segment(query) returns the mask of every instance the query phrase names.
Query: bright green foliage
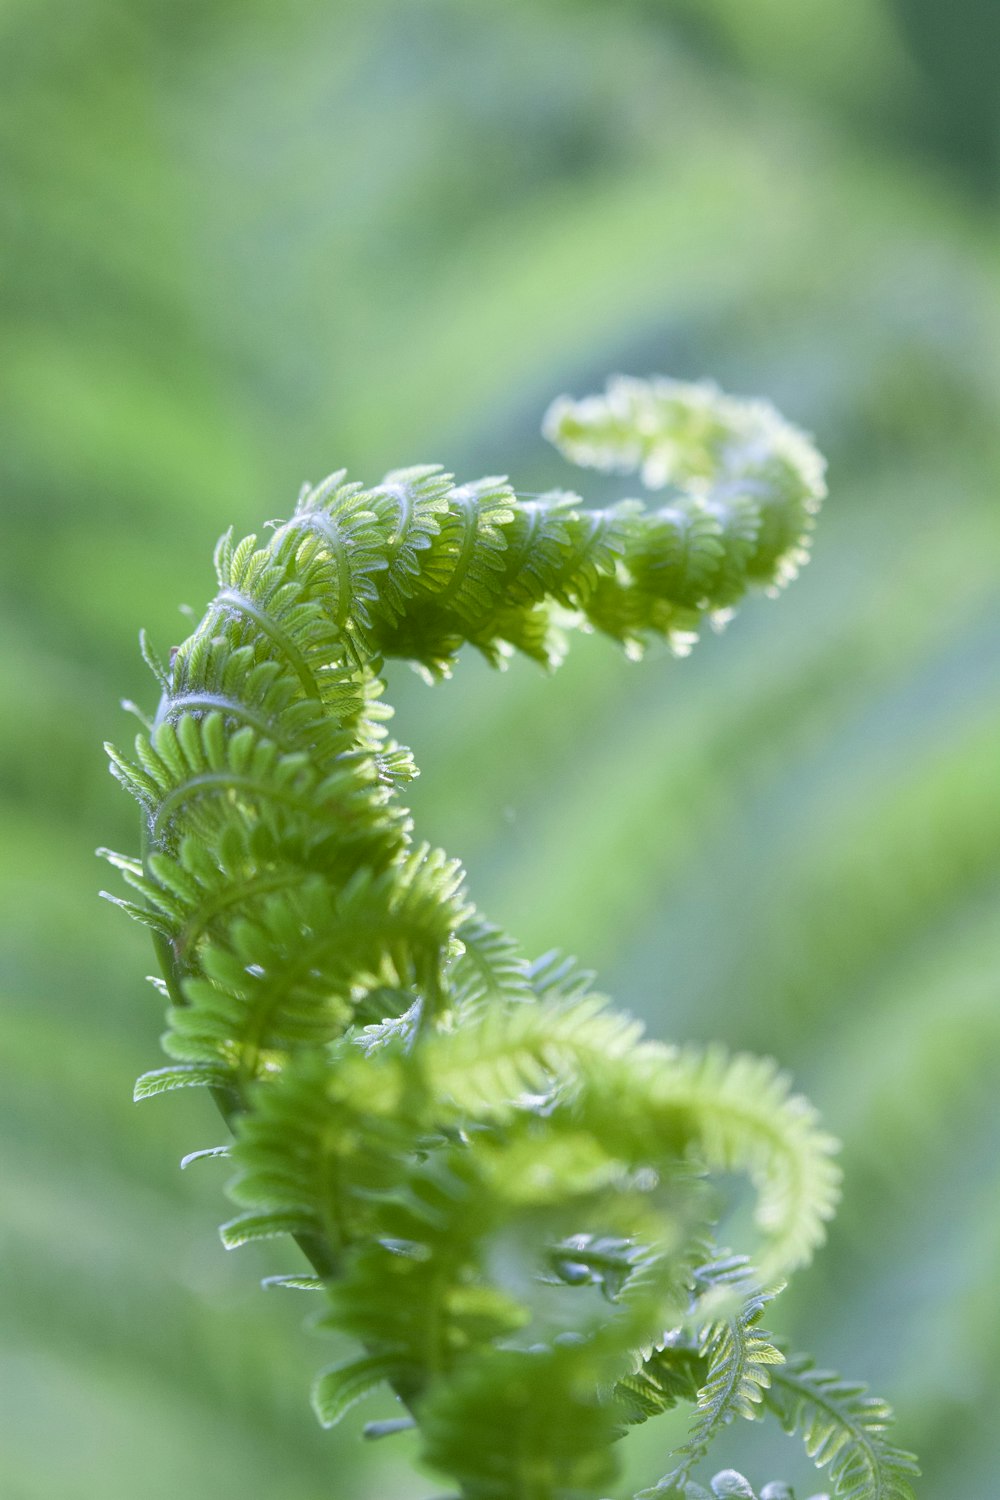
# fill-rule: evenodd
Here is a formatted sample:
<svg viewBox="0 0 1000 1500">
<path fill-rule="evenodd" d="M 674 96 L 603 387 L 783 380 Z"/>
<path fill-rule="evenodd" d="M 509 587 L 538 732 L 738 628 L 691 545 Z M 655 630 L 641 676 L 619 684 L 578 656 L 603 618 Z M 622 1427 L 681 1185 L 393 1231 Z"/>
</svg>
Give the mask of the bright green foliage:
<svg viewBox="0 0 1000 1500">
<path fill-rule="evenodd" d="M 136 1097 L 194 1084 L 210 1087 L 235 1131 L 233 1197 L 242 1212 L 221 1230 L 226 1246 L 292 1233 L 317 1272 L 290 1282 L 324 1293 L 324 1323 L 360 1348 L 318 1376 L 313 1405 L 330 1426 L 371 1389 L 388 1382 L 421 1428 L 426 1463 L 457 1481 L 466 1500 L 587 1500 L 615 1480 L 615 1443 L 626 1427 L 686 1400 L 695 1404 L 691 1439 L 655 1493 L 697 1494 L 686 1475 L 722 1426 L 771 1406 L 851 1500 L 906 1500 L 911 1461 L 881 1439 L 886 1407 L 798 1363 L 778 1382 L 783 1356 L 757 1326 L 764 1304 L 818 1246 L 838 1193 L 831 1141 L 770 1062 L 650 1043 L 557 954 L 531 963 L 469 903 L 458 863 L 414 840 L 397 791 L 415 772 L 409 753 L 387 738 L 380 674 L 387 656 L 407 657 L 432 678 L 448 674 L 466 642 L 499 665 L 514 648 L 555 666 L 573 627 L 601 629 L 636 655 L 656 636 L 685 651 L 705 619 L 720 624 L 751 583 L 775 588 L 795 574 L 823 491 L 822 463 L 809 442 L 763 403 L 734 401 L 705 385 L 614 380 L 605 397 L 555 403 L 546 430 L 570 457 L 608 469 L 641 469 L 646 484 L 672 487 L 659 509 L 631 501 L 592 511 L 564 493 L 524 501 L 500 478 L 459 485 L 435 467 L 399 470 L 368 491 L 339 474 L 303 492 L 293 516 L 266 541 L 222 539 L 216 557 L 220 590 L 199 627 L 157 672 L 164 693 L 153 725 L 112 768 L 144 810 L 144 858 L 110 857 L 142 899 L 123 906 L 154 930 L 170 1004 L 164 1046 L 173 1063 L 140 1079 Z M 734 1259 L 723 1246 L 725 1203 L 708 1179 L 736 1171 L 748 1175 L 756 1202 L 751 1240 Z"/>
</svg>

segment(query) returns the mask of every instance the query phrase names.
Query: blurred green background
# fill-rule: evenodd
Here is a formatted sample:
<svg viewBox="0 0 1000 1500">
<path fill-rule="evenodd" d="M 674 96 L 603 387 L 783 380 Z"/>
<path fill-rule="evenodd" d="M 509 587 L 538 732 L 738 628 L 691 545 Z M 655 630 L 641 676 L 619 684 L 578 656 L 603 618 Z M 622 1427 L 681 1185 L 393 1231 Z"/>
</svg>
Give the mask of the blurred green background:
<svg viewBox="0 0 1000 1500">
<path fill-rule="evenodd" d="M 145 935 L 97 900 L 96 844 L 136 847 L 135 811 L 106 775 L 100 740 L 132 735 L 118 699 L 152 700 L 135 637 L 143 624 L 163 651 L 188 632 L 177 603 L 200 610 L 212 589 L 209 554 L 218 532 L 287 513 L 301 483 L 342 465 L 372 481 L 390 466 L 439 459 L 463 475 L 508 471 L 526 492 L 565 482 L 598 502 L 622 488 L 566 470 L 537 434 L 549 398 L 596 387 L 610 371 L 715 377 L 731 391 L 769 396 L 829 454 L 831 493 L 808 572 L 778 604 L 754 599 L 729 631 L 678 663 L 662 652 L 629 667 L 606 642 L 584 639 L 552 682 L 522 661 L 498 678 L 475 660 L 433 694 L 403 667 L 392 675 L 398 731 L 425 770 L 413 796 L 420 831 L 466 859 L 478 903 L 536 950 L 568 947 L 659 1035 L 766 1050 L 790 1068 L 844 1142 L 845 1200 L 827 1248 L 781 1309 L 780 1331 L 894 1399 L 901 1441 L 922 1453 L 925 1500 L 989 1500 L 1000 1349 L 995 1273 L 1000 1247 L 1000 949 L 996 921 L 1000 865 L 1000 224 L 1000 8 L 992 1 L 615 0 L 5 0 L 0 9 L 3 511 L 2 781 L 0 1491 L 4 1499 L 421 1500 L 435 1483 L 413 1474 L 409 1438 L 363 1449 L 356 1436 L 373 1405 L 332 1435 L 316 1427 L 305 1397 L 325 1347 L 301 1325 L 308 1299 L 257 1289 L 259 1275 L 296 1267 L 291 1245 L 226 1257 L 217 1240 L 225 1166 L 176 1171 L 182 1152 L 223 1139 L 208 1103 L 181 1095 L 132 1106 L 133 1076 L 156 1063 L 160 1023 Z M 741 1425 L 718 1460 L 808 1484 L 795 1444 Z M 653 1424 L 629 1442 L 634 1485 L 662 1473 L 666 1434 Z"/>
</svg>

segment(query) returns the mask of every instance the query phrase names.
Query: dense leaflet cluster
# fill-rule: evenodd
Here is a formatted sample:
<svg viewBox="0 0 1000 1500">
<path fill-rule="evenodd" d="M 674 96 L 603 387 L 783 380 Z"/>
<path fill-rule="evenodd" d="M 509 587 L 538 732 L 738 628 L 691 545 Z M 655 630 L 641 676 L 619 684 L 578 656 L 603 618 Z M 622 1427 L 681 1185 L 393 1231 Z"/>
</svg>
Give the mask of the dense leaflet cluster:
<svg viewBox="0 0 1000 1500">
<path fill-rule="evenodd" d="M 209 1085 L 235 1131 L 233 1197 L 244 1211 L 221 1231 L 227 1246 L 283 1232 L 296 1236 L 316 1274 L 288 1278 L 325 1294 L 329 1327 L 355 1338 L 361 1351 L 319 1376 L 313 1402 L 328 1424 L 376 1384 L 388 1382 L 421 1429 L 425 1461 L 457 1482 L 467 1500 L 587 1500 L 614 1481 L 616 1440 L 625 1428 L 685 1399 L 695 1404 L 691 1438 L 653 1494 L 693 1493 L 687 1474 L 722 1425 L 769 1402 L 789 1428 L 801 1426 L 847 1496 L 907 1497 L 907 1460 L 883 1439 L 886 1409 L 849 1386 L 818 1408 L 809 1367 L 787 1364 L 757 1323 L 783 1276 L 811 1257 L 837 1198 L 831 1143 L 770 1063 L 644 1041 L 636 1024 L 590 990 L 589 978 L 553 954 L 531 963 L 469 903 L 459 863 L 415 841 L 398 789 L 415 773 L 410 754 L 387 737 L 380 675 L 387 656 L 407 657 L 432 678 L 448 673 L 467 642 L 498 664 L 514 649 L 555 666 L 573 627 L 600 629 L 637 655 L 652 636 L 685 650 L 705 616 L 720 621 L 752 583 L 774 586 L 793 576 L 823 492 L 822 460 L 767 404 L 724 399 L 712 386 L 617 379 L 603 397 L 555 403 L 545 429 L 570 458 L 608 470 L 640 469 L 647 486 L 672 486 L 656 509 L 629 500 L 599 511 L 562 492 L 523 501 L 499 478 L 460 484 L 434 466 L 399 470 L 368 490 L 338 474 L 303 492 L 293 515 L 265 541 L 223 539 L 215 555 L 220 589 L 198 628 L 164 666 L 147 652 L 163 692 L 155 722 L 112 767 L 143 808 L 143 857 L 110 856 L 143 899 L 125 907 L 155 932 L 169 1005 L 165 1048 L 175 1063 L 140 1079 L 137 1097 L 193 1084 Z M 715 1243 L 720 1208 L 708 1175 L 744 1169 L 757 1189 L 756 1240 L 735 1257 Z"/>
</svg>

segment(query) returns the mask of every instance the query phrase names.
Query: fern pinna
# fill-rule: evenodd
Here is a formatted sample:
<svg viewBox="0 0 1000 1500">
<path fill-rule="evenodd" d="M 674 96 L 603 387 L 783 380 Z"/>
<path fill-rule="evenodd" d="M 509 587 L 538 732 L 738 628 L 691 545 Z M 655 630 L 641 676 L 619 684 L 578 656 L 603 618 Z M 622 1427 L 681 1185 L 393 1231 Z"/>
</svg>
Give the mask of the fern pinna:
<svg viewBox="0 0 1000 1500">
<path fill-rule="evenodd" d="M 398 792 L 416 772 L 408 751 L 387 737 L 381 675 L 386 658 L 403 657 L 438 679 L 470 642 L 498 665 L 515 649 L 555 667 L 574 628 L 601 630 L 638 657 L 651 637 L 686 651 L 705 619 L 720 624 L 751 584 L 773 589 L 795 575 L 823 492 L 823 463 L 809 442 L 765 403 L 728 399 L 710 385 L 616 379 L 603 396 L 554 403 L 545 431 L 571 460 L 609 471 L 638 472 L 666 503 L 587 509 L 569 492 L 520 499 L 503 478 L 459 484 L 435 466 L 398 470 L 370 489 L 337 474 L 302 492 L 293 515 L 266 540 L 222 538 L 215 557 L 220 589 L 196 631 L 163 664 L 145 648 L 163 693 L 155 721 L 111 767 L 143 808 L 143 856 L 108 855 L 141 899 L 120 904 L 154 931 L 169 1008 L 164 1047 L 174 1062 L 139 1079 L 137 1098 L 195 1084 L 210 1087 L 234 1133 L 232 1196 L 241 1211 L 221 1229 L 225 1245 L 292 1234 L 311 1263 L 311 1273 L 275 1279 L 322 1294 L 328 1327 L 355 1340 L 356 1353 L 320 1373 L 312 1396 L 320 1421 L 331 1425 L 372 1388 L 388 1382 L 406 1413 L 371 1434 L 418 1425 L 424 1462 L 471 1500 L 586 1500 L 615 1482 L 617 1441 L 627 1428 L 683 1401 L 693 1404 L 691 1436 L 651 1495 L 707 1496 L 688 1474 L 730 1419 L 774 1411 L 850 1500 L 906 1500 L 913 1460 L 885 1440 L 885 1404 L 783 1355 L 758 1325 L 765 1304 L 818 1246 L 838 1193 L 832 1143 L 771 1062 L 652 1043 L 557 954 L 530 961 L 470 903 L 459 863 L 415 840 Z M 718 1243 L 721 1208 L 710 1178 L 743 1170 L 756 1190 L 755 1238 L 735 1255 Z M 753 1495 L 745 1480 L 726 1470 L 711 1493 Z"/>
</svg>

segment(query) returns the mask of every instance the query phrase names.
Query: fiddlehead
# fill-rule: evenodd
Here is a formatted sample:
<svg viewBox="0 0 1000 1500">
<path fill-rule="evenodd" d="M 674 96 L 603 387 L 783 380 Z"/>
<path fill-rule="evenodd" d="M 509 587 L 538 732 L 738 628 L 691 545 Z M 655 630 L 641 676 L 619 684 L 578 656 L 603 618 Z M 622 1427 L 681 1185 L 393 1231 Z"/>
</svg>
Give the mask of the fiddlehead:
<svg viewBox="0 0 1000 1500">
<path fill-rule="evenodd" d="M 222 1228 L 226 1245 L 294 1233 L 318 1274 L 290 1281 L 323 1291 L 329 1326 L 358 1339 L 362 1352 L 319 1376 L 313 1404 L 329 1424 L 373 1386 L 387 1380 L 421 1425 L 427 1459 L 472 1497 L 531 1500 L 594 1496 L 614 1476 L 613 1443 L 625 1426 L 681 1398 L 698 1402 L 696 1446 L 733 1414 L 758 1415 L 762 1342 L 751 1330 L 765 1289 L 811 1256 L 837 1198 L 830 1140 L 768 1062 L 689 1052 L 642 1040 L 638 1026 L 589 991 L 589 979 L 552 954 L 532 964 L 470 905 L 459 864 L 414 839 L 398 790 L 415 773 L 410 754 L 387 737 L 381 674 L 386 657 L 407 657 L 432 678 L 448 674 L 466 643 L 499 664 L 514 649 L 556 666 L 573 628 L 600 629 L 638 656 L 652 637 L 685 651 L 706 617 L 720 623 L 751 584 L 777 587 L 795 574 L 823 491 L 822 463 L 808 442 L 765 405 L 724 399 L 711 386 L 616 381 L 603 398 L 554 405 L 546 429 L 570 457 L 675 487 L 658 509 L 632 501 L 590 511 L 566 493 L 522 501 L 503 479 L 458 485 L 438 468 L 399 469 L 370 490 L 337 475 L 303 492 L 293 515 L 264 542 L 223 538 L 215 557 L 220 589 L 197 629 L 157 671 L 163 693 L 153 728 L 111 767 L 143 809 L 144 856 L 110 856 L 142 900 L 120 904 L 154 930 L 170 1002 L 164 1046 L 173 1063 L 140 1079 L 136 1096 L 207 1084 L 235 1129 L 233 1197 L 244 1212 Z M 706 1177 L 745 1170 L 757 1193 L 754 1289 L 724 1292 L 707 1272 L 719 1210 Z M 716 1397 L 741 1359 L 735 1394 Z"/>
</svg>

